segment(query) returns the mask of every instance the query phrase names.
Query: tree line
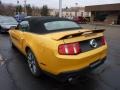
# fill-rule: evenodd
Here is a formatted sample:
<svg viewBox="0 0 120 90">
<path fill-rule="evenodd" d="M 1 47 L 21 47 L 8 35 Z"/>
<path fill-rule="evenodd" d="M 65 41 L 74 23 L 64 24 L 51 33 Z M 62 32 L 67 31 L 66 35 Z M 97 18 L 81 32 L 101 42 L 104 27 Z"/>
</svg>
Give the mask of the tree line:
<svg viewBox="0 0 120 90">
<path fill-rule="evenodd" d="M 14 16 L 15 15 L 19 13 L 20 14 L 26 11 L 28 16 L 48 16 L 49 14 L 49 10 L 47 6 L 48 5 L 44 5 L 44 6 L 40 8 L 41 7 L 32 6 L 29 4 L 26 5 L 26 9 L 25 11 L 25 6 L 20 5 L 6 4 L 5 4 L 0 1 L 0 15 Z"/>
</svg>

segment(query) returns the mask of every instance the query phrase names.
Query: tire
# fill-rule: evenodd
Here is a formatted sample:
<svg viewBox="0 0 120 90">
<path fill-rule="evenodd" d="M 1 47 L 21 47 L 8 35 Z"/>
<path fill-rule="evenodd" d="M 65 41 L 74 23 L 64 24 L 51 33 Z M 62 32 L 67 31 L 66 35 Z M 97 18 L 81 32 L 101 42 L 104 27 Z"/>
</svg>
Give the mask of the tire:
<svg viewBox="0 0 120 90">
<path fill-rule="evenodd" d="M 10 44 L 13 49 L 17 49 L 16 48 L 11 39 L 10 37 L 9 40 Z"/>
<path fill-rule="evenodd" d="M 2 31 L 0 27 L 0 32 L 2 35 Z"/>
<path fill-rule="evenodd" d="M 2 30 L 4 29 L 0 27 L 0 33 L 2 34 L 6 33 Z"/>
<path fill-rule="evenodd" d="M 40 69 L 37 62 L 36 63 L 36 59 L 32 51 L 29 49 L 27 52 L 27 60 L 29 68 L 31 72 L 34 76 L 39 77 L 41 74 Z"/>
<path fill-rule="evenodd" d="M 15 45 L 12 43 L 12 40 L 11 43 L 11 47 L 14 49 L 16 49 Z"/>
</svg>

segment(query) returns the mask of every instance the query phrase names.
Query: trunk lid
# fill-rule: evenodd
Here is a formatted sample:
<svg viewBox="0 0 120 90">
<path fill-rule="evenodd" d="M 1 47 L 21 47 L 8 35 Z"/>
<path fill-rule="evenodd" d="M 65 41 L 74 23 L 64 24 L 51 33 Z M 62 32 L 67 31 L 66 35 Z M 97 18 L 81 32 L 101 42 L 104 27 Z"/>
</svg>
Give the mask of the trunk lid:
<svg viewBox="0 0 120 90">
<path fill-rule="evenodd" d="M 83 29 L 83 30 L 68 31 L 56 33 L 48 34 L 47 37 L 49 37 L 54 40 L 58 42 L 61 42 L 62 40 L 62 44 L 59 43 L 58 46 L 63 44 L 78 43 L 79 43 L 81 51 L 81 53 L 89 51 L 97 48 L 102 46 L 103 45 L 102 42 L 104 29 L 96 30 Z"/>
</svg>

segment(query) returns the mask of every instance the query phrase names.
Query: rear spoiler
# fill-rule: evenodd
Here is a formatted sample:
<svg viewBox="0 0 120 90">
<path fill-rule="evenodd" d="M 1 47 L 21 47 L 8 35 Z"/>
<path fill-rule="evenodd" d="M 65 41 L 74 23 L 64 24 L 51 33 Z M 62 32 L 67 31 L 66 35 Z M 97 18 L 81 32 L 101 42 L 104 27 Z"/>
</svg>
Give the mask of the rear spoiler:
<svg viewBox="0 0 120 90">
<path fill-rule="evenodd" d="M 54 38 L 54 40 L 58 40 L 56 41 L 64 39 L 78 36 L 92 33 L 101 33 L 105 31 L 105 29 L 97 29 L 99 30 L 96 29 L 94 30 L 90 30 L 82 32 L 82 30 L 71 34 L 67 34 L 62 36 L 58 38 Z"/>
<path fill-rule="evenodd" d="M 105 31 L 105 29 L 97 29 L 99 30 L 96 29 L 91 31 L 94 33 L 100 33 Z"/>
</svg>

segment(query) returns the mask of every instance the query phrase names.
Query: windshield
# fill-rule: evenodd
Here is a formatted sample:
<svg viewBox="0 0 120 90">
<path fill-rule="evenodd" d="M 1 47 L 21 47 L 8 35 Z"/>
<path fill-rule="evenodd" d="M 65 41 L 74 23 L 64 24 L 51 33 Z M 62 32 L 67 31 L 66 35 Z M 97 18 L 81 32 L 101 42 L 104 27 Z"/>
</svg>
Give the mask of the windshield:
<svg viewBox="0 0 120 90">
<path fill-rule="evenodd" d="M 48 29 L 48 31 L 59 30 L 70 29 L 74 29 L 81 28 L 80 25 L 79 25 L 76 23 L 72 21 L 50 21 L 52 22 L 48 22 L 44 23 L 44 25 L 47 31 Z"/>
<path fill-rule="evenodd" d="M 14 25 L 18 24 L 16 20 L 12 17 L 2 16 L 0 16 L 0 23 L 5 24 L 16 24 Z"/>
</svg>

